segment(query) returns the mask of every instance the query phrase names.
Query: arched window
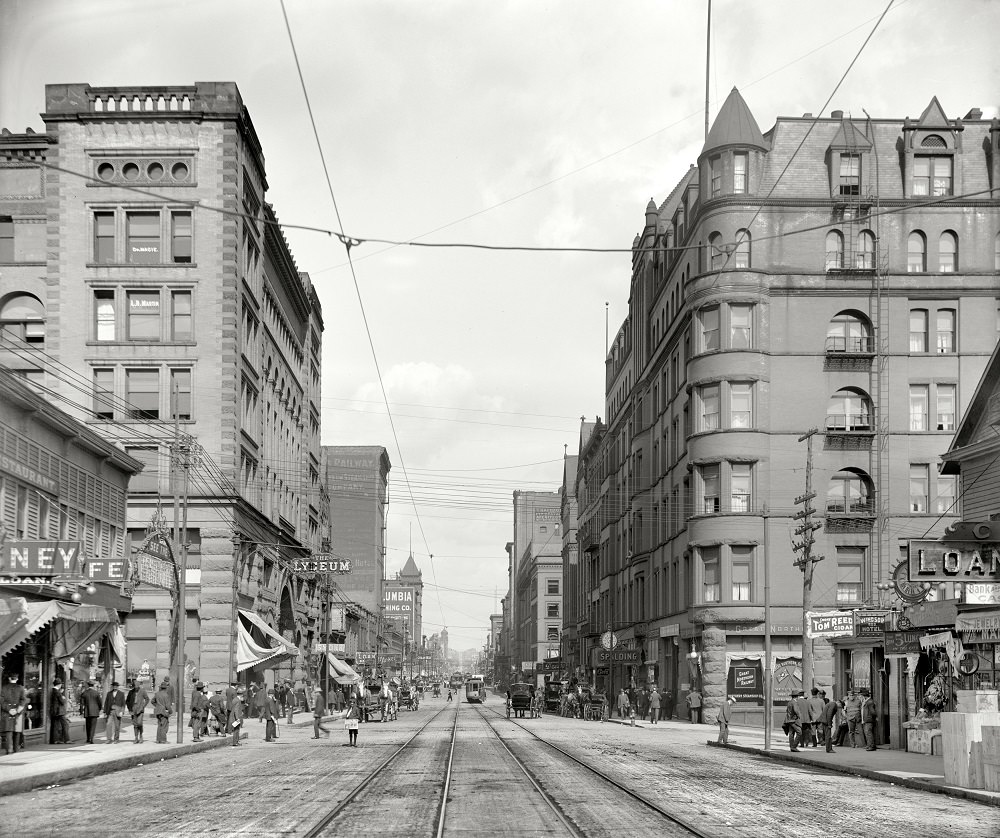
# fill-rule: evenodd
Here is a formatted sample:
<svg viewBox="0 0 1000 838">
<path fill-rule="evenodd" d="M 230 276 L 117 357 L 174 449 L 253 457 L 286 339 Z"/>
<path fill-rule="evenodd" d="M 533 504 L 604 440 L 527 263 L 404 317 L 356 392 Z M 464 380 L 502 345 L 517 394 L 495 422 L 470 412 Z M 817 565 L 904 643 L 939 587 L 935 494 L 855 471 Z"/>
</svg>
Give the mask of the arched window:
<svg viewBox="0 0 1000 838">
<path fill-rule="evenodd" d="M 25 343 L 38 347 L 44 346 L 45 336 L 45 316 L 44 307 L 38 298 L 29 294 L 14 294 L 7 298 L 0 307 L 0 330 L 5 341 L 11 343 L 14 348 L 23 347 Z"/>
<path fill-rule="evenodd" d="M 855 256 L 855 267 L 860 270 L 874 270 L 875 266 L 875 242 L 874 235 L 869 230 L 864 230 L 859 233 L 857 243 L 857 248 Z"/>
<path fill-rule="evenodd" d="M 751 266 L 751 236 L 748 230 L 741 229 L 736 232 L 736 239 L 735 248 L 733 254 L 732 264 L 735 269 L 749 269 Z"/>
<path fill-rule="evenodd" d="M 870 326 L 867 318 L 856 312 L 845 311 L 837 314 L 829 323 L 826 341 L 826 353 L 871 353 L 873 349 Z"/>
<path fill-rule="evenodd" d="M 868 431 L 872 429 L 871 414 L 871 401 L 867 395 L 857 390 L 843 389 L 834 394 L 828 403 L 826 422 L 827 431 Z"/>
<path fill-rule="evenodd" d="M 925 148 L 946 148 L 947 145 L 944 139 L 938 135 L 929 135 L 921 141 L 921 146 Z"/>
<path fill-rule="evenodd" d="M 873 508 L 872 501 L 872 486 L 870 478 L 863 471 L 852 469 L 846 469 L 836 473 L 831 479 L 828 485 L 826 501 L 826 510 L 827 514 L 855 515 L 870 514 Z"/>
<path fill-rule="evenodd" d="M 926 240 L 922 232 L 918 231 L 914 231 L 908 236 L 907 251 L 907 272 L 926 272 Z"/>
<path fill-rule="evenodd" d="M 711 270 L 715 271 L 720 270 L 724 267 L 726 259 L 726 254 L 721 243 L 722 239 L 721 234 L 717 232 L 713 232 L 709 237 L 708 242 L 709 266 Z"/>
<path fill-rule="evenodd" d="M 941 234 L 939 241 L 939 271 L 943 273 L 953 273 L 957 271 L 958 267 L 958 254 L 957 250 L 958 246 L 957 235 L 951 231 L 946 231 Z"/>
<path fill-rule="evenodd" d="M 832 230 L 827 233 L 825 251 L 825 269 L 828 271 L 843 269 L 844 241 L 842 234 L 836 230 Z"/>
</svg>

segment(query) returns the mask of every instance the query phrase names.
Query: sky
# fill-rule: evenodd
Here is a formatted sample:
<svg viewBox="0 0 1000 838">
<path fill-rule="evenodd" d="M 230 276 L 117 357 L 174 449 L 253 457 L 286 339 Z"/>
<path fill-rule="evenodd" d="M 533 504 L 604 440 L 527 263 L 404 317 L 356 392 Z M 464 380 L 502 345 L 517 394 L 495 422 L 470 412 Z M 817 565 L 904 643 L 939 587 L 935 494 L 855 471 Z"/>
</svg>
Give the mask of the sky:
<svg viewBox="0 0 1000 838">
<path fill-rule="evenodd" d="M 341 231 L 355 239 L 528 247 L 528 251 L 397 246 L 364 241 L 347 252 L 336 236 L 290 229 L 285 232 L 299 269 L 311 275 L 324 309 L 322 442 L 326 445 L 384 445 L 391 459 L 387 575 L 400 570 L 411 550 L 423 576 L 425 633 L 447 626 L 452 649 L 482 648 L 507 586 L 506 543 L 513 539 L 512 491 L 558 491 L 565 454 L 577 451 L 580 417 L 605 416 L 603 368 L 608 324 L 613 337 L 628 312 L 631 242 L 642 228 L 647 201 L 661 202 L 700 153 L 705 131 L 706 0 L 610 2 L 521 0 L 285 0 L 291 40 L 279 0 L 0 0 L 0 128 L 40 131 L 46 83 L 190 85 L 197 81 L 236 81 L 264 148 L 270 201 L 282 222 Z M 1000 3 L 993 0 L 896 0 L 827 107 L 823 108 L 886 6 L 888 0 L 714 0 L 708 92 L 711 118 L 735 85 L 766 132 L 778 117 L 842 110 L 860 117 L 917 117 L 935 94 L 949 117 L 962 117 L 974 106 L 995 117 L 1000 99 L 1000 55 L 992 42 L 1000 28 Z M 612 252 L 557 252 L 545 248 L 601 248 Z"/>
</svg>

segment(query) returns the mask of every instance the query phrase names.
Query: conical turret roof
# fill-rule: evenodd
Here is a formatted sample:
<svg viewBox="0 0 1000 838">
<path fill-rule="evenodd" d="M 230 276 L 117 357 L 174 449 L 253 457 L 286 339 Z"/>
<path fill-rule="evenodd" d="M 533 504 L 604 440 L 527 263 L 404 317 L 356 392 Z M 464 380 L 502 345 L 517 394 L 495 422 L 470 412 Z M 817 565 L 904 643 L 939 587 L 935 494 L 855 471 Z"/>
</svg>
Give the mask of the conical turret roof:
<svg viewBox="0 0 1000 838">
<path fill-rule="evenodd" d="M 411 553 L 399 574 L 400 576 L 419 577 L 423 575 L 416 565 Z"/>
<path fill-rule="evenodd" d="M 734 87 L 725 101 L 713 123 L 702 151 L 703 155 L 712 150 L 726 146 L 737 145 L 753 147 L 767 150 L 763 136 L 753 115 L 738 90 Z"/>
</svg>

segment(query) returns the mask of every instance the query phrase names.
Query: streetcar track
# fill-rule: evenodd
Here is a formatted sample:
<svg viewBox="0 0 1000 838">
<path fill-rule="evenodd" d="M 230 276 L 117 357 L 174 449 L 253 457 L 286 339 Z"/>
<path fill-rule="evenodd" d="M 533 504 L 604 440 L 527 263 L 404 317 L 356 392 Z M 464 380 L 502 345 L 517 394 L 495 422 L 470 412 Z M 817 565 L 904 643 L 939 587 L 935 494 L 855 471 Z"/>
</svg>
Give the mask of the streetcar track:
<svg viewBox="0 0 1000 838">
<path fill-rule="evenodd" d="M 580 759 L 564 749 L 540 736 L 528 727 L 512 718 L 507 720 L 504 715 L 491 708 L 483 708 L 504 721 L 508 721 L 527 733 L 532 737 L 603 780 L 659 814 L 674 823 L 700 838 L 715 838 L 685 819 L 665 809 L 644 795 L 630 788 L 594 766 Z M 487 721 L 492 730 L 494 726 Z"/>
<path fill-rule="evenodd" d="M 302 838 L 316 838 L 323 833 L 332 822 L 367 789 L 396 758 L 448 708 L 446 704 L 412 734 L 403 744 L 398 747 L 372 770 L 332 808 L 304 834 Z M 452 729 L 452 738 L 451 749 L 453 754 L 455 734 L 457 727 L 457 709 Z M 442 816 L 445 806 L 445 797 L 442 797 Z"/>
</svg>

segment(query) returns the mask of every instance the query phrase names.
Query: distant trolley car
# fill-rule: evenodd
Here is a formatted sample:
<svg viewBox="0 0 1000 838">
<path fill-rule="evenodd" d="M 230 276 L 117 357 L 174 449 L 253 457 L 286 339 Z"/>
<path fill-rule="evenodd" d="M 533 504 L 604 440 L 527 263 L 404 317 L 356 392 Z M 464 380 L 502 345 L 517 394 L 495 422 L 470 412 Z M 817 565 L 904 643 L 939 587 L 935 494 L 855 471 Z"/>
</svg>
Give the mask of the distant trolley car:
<svg viewBox="0 0 1000 838">
<path fill-rule="evenodd" d="M 479 677 L 474 676 L 465 683 L 466 699 L 467 703 L 481 703 L 485 701 L 486 697 L 486 686 L 484 680 Z"/>
</svg>

